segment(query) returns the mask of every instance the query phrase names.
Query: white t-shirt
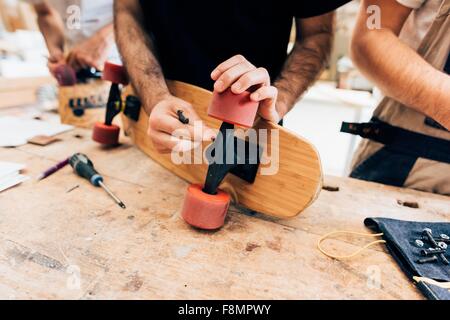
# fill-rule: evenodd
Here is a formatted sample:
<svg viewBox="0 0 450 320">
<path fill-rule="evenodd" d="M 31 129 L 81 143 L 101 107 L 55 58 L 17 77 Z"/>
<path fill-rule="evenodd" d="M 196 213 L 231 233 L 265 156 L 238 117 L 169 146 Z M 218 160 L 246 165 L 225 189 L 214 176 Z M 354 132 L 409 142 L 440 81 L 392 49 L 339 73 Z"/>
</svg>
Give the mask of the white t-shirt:
<svg viewBox="0 0 450 320">
<path fill-rule="evenodd" d="M 64 23 L 65 31 L 66 44 L 68 48 L 72 47 L 76 44 L 90 37 L 103 27 L 113 22 L 113 0 L 46 0 L 60 15 Z M 32 4 L 36 4 L 44 2 L 44 0 L 22 0 Z"/>
<path fill-rule="evenodd" d="M 424 38 L 436 17 L 437 14 L 444 0 L 395 0 L 399 3 L 405 6 L 414 9 L 406 21 L 401 32 L 400 37 L 405 43 L 415 50 L 417 50 L 420 44 Z"/>
<path fill-rule="evenodd" d="M 405 6 L 413 9 L 417 9 L 421 7 L 427 0 L 397 0 L 397 2 Z"/>
</svg>

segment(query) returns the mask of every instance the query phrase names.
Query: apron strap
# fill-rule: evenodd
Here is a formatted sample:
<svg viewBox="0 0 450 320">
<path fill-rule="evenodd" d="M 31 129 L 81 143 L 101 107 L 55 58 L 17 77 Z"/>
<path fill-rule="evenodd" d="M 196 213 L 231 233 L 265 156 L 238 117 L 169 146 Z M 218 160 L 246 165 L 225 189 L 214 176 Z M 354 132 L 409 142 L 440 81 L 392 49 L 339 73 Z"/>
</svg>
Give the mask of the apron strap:
<svg viewBox="0 0 450 320">
<path fill-rule="evenodd" d="M 418 158 L 422 158 L 450 164 L 450 140 L 446 140 L 407 130 L 399 127 L 393 126 L 376 118 L 372 118 L 370 122 L 366 123 L 350 123 L 342 122 L 341 132 L 353 134 L 384 144 L 386 148 L 393 151 L 411 155 Z"/>
</svg>

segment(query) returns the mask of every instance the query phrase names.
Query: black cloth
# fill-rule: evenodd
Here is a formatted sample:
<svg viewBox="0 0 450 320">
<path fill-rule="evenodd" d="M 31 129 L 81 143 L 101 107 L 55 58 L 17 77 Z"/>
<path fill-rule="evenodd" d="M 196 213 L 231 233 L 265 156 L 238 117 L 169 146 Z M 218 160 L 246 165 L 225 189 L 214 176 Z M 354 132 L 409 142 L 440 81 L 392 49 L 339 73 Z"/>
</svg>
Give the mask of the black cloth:
<svg viewBox="0 0 450 320">
<path fill-rule="evenodd" d="M 351 0 L 317 0 L 312 2 L 285 0 L 235 0 L 223 1 L 201 0 L 192 1 L 180 0 L 140 0 L 147 31 L 152 38 L 161 65 L 166 78 L 187 82 L 211 90 L 213 85 L 210 74 L 217 65 L 237 54 L 241 54 L 256 66 L 266 68 L 273 79 L 278 76 L 287 57 L 287 49 L 293 18 L 305 18 L 319 15 L 329 12 Z"/>
<path fill-rule="evenodd" d="M 450 51 L 449 54 L 446 64 L 444 68 L 444 71 L 448 74 L 450 74 Z"/>
<path fill-rule="evenodd" d="M 450 282 L 450 266 L 446 265 L 441 261 L 432 263 L 418 264 L 417 260 L 422 259 L 420 252 L 423 249 L 427 249 L 430 245 L 425 241 L 426 245 L 422 248 L 415 246 L 415 239 L 421 239 L 423 228 L 430 228 L 435 236 L 442 234 L 450 235 L 450 223 L 436 223 L 420 222 L 404 221 L 385 218 L 367 218 L 364 222 L 366 226 L 372 229 L 376 232 L 382 232 L 387 248 L 402 269 L 411 280 L 415 276 L 430 278 L 439 282 Z M 450 300 L 450 294 L 449 290 L 425 283 L 421 282 L 417 284 L 418 289 L 429 299 L 436 300 Z M 450 259 L 450 249 L 447 249 L 446 258 Z"/>
</svg>

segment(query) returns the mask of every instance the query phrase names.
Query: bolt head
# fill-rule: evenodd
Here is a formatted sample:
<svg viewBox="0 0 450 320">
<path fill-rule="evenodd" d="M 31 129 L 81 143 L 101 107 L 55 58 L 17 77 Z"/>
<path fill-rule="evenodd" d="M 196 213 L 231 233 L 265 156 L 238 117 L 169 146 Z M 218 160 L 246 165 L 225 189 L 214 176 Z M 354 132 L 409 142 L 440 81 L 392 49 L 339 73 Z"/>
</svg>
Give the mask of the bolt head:
<svg viewBox="0 0 450 320">
<path fill-rule="evenodd" d="M 444 234 L 440 234 L 440 237 L 445 240 L 450 240 L 450 237 L 448 235 Z"/>
<path fill-rule="evenodd" d="M 438 245 L 441 249 L 446 250 L 448 246 L 446 243 L 442 242 L 438 242 Z"/>
<path fill-rule="evenodd" d="M 417 239 L 416 241 L 415 239 L 415 243 L 417 247 L 423 247 L 424 246 L 424 242 L 421 240 Z"/>
<path fill-rule="evenodd" d="M 429 228 L 424 228 L 423 231 L 423 233 L 428 233 L 432 234 L 432 230 Z"/>
</svg>

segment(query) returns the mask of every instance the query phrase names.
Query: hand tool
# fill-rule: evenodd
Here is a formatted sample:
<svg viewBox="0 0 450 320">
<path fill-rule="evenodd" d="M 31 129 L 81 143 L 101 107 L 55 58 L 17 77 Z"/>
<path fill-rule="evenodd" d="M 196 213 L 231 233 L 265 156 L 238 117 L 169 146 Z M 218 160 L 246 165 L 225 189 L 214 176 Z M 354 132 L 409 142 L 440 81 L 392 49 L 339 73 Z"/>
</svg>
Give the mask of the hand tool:
<svg viewBox="0 0 450 320">
<path fill-rule="evenodd" d="M 126 207 L 124 203 L 116 196 L 112 192 L 103 182 L 103 177 L 96 171 L 92 162 L 85 154 L 77 153 L 70 157 L 69 162 L 72 167 L 77 174 L 82 177 L 86 179 L 93 185 L 97 187 L 102 187 L 108 194 L 121 208 L 125 209 Z"/>
<path fill-rule="evenodd" d="M 41 180 L 46 178 L 54 173 L 58 171 L 64 167 L 68 164 L 69 164 L 69 158 L 66 159 L 58 163 L 47 170 L 39 175 L 37 178 L 37 180 Z"/>
</svg>

